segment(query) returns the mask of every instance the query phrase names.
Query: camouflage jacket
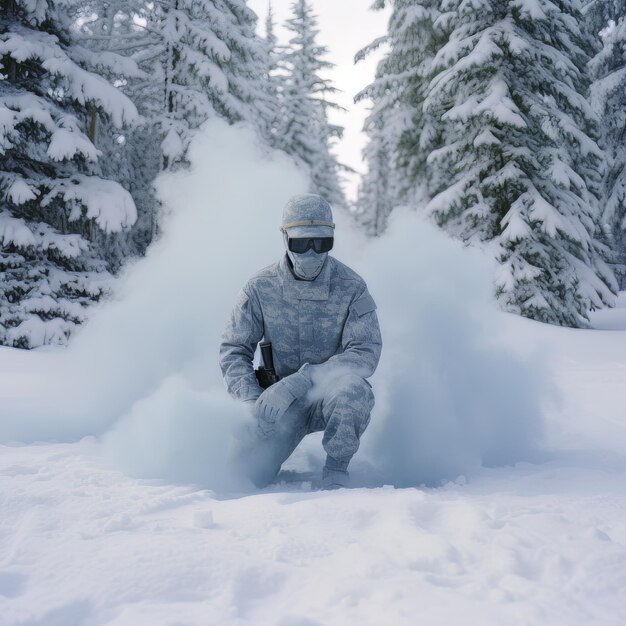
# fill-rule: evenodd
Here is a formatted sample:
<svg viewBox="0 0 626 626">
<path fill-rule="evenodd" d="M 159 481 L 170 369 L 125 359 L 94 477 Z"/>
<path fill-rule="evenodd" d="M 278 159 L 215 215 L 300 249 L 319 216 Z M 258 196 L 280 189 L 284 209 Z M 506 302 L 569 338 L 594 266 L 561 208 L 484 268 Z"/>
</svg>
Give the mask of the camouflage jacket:
<svg viewBox="0 0 626 626">
<path fill-rule="evenodd" d="M 322 367 L 343 366 L 366 378 L 372 375 L 378 364 L 382 346 L 382 342 L 375 304 L 363 279 L 347 266 L 329 255 L 320 274 L 312 281 L 297 280 L 291 272 L 286 253 L 280 261 L 261 270 L 251 277 L 239 293 L 221 339 L 219 362 L 227 389 L 232 396 L 241 400 L 256 399 L 264 390 L 258 385 L 253 367 L 253 359 L 258 342 L 263 339 L 272 342 L 275 369 L 281 379 L 295 372 L 305 363 L 326 365 Z"/>
</svg>

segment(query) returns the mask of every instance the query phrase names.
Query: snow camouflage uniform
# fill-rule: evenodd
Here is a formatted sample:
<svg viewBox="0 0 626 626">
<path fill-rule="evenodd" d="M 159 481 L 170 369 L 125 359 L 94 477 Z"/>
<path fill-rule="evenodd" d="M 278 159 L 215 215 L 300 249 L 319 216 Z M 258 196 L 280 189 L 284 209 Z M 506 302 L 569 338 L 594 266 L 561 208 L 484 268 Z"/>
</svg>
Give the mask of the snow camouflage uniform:
<svg viewBox="0 0 626 626">
<path fill-rule="evenodd" d="M 359 439 L 369 422 L 374 396 L 370 383 L 365 379 L 373 374 L 379 361 L 382 344 L 375 304 L 363 279 L 351 269 L 326 253 L 321 270 L 313 280 L 297 280 L 288 251 L 280 261 L 261 270 L 250 278 L 239 294 L 222 337 L 219 359 L 226 386 L 231 395 L 254 406 L 256 425 L 248 431 L 237 460 L 256 484 L 262 486 L 271 481 L 305 435 L 317 431 L 324 431 L 323 446 L 327 454 L 325 471 L 347 474 L 348 463 L 359 447 Z M 333 220 L 330 206 L 319 196 L 308 194 L 292 198 L 283 212 L 283 226 L 290 237 L 332 236 L 334 226 L 319 225 Z M 258 384 L 253 367 L 254 350 L 262 339 L 272 342 L 275 369 L 281 380 L 264 391 Z M 272 404 L 272 390 L 280 394 L 281 411 L 265 410 L 264 402 Z M 302 225 L 302 221 L 315 221 L 316 225 Z"/>
</svg>

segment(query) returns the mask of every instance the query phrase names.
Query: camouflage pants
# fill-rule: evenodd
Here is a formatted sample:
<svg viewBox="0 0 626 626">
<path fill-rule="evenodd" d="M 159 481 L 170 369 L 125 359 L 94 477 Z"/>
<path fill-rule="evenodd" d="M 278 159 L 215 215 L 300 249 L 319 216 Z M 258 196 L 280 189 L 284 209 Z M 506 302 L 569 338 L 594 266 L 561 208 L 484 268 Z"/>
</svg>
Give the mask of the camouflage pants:
<svg viewBox="0 0 626 626">
<path fill-rule="evenodd" d="M 235 461 L 250 479 L 259 487 L 265 486 L 274 479 L 283 464 L 306 435 L 313 432 L 324 431 L 322 443 L 327 455 L 326 466 L 336 469 L 345 469 L 358 448 L 360 439 L 370 420 L 370 414 L 374 404 L 374 396 L 370 383 L 360 376 L 349 374 L 340 377 L 324 390 L 297 399 L 275 423 L 257 423 L 249 429 L 238 443 L 235 454 Z"/>
</svg>

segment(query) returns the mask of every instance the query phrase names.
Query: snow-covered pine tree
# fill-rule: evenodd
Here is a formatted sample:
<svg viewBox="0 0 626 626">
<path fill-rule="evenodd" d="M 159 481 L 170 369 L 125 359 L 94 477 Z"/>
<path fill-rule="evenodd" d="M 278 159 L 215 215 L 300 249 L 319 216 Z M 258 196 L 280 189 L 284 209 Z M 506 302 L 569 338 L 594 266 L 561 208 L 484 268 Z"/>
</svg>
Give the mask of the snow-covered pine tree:
<svg viewBox="0 0 626 626">
<path fill-rule="evenodd" d="M 266 68 L 264 75 L 267 85 L 269 100 L 272 111 L 268 120 L 268 134 L 269 142 L 272 147 L 280 147 L 281 142 L 277 132 L 280 125 L 280 104 L 284 89 L 284 75 L 280 67 L 281 49 L 273 27 L 275 27 L 273 9 L 270 1 L 265 23 L 265 36 L 264 40 L 265 50 Z"/>
<path fill-rule="evenodd" d="M 219 116 L 230 122 L 249 121 L 263 136 L 268 137 L 268 121 L 273 113 L 273 106 L 265 79 L 266 58 L 263 45 L 255 33 L 257 16 L 247 7 L 245 0 L 165 0 L 156 5 L 147 27 L 160 35 L 162 53 L 160 57 L 162 84 L 161 112 L 152 118 L 160 125 L 162 136 L 163 167 L 175 169 L 186 162 L 186 149 L 194 132 L 208 117 Z"/>
<path fill-rule="evenodd" d="M 275 33 L 275 27 L 274 16 L 271 1 L 268 6 L 268 11 L 265 22 L 265 38 L 264 40 L 267 52 L 267 72 L 269 77 L 275 77 L 279 68 L 279 46 L 278 39 Z M 278 93 L 277 87 L 274 92 Z"/>
<path fill-rule="evenodd" d="M 615 253 L 613 268 L 622 289 L 626 288 L 626 4 L 621 0 L 612 2 L 594 2 L 586 13 L 602 41 L 602 46 L 597 54 L 589 63 L 590 72 L 594 81 L 591 88 L 591 102 L 602 121 L 601 144 L 605 151 L 607 162 L 607 167 L 604 179 L 604 201 L 601 221 L 606 237 Z"/>
<path fill-rule="evenodd" d="M 598 238 L 603 154 L 597 143 L 598 134 L 597 119 L 586 100 L 588 85 L 585 69 L 590 49 L 580 30 L 580 17 L 575 0 L 562 0 L 558 6 L 547 0 L 506 0 L 442 0 L 441 11 L 449 27 L 449 40 L 436 55 L 424 108 L 426 121 L 423 132 L 428 144 L 419 147 L 425 151 L 429 200 L 426 210 L 448 231 L 468 242 L 490 242 L 501 264 L 497 282 L 498 297 L 506 309 L 542 321 L 575 327 L 585 324 L 589 310 L 614 303 L 615 278 L 603 259 L 606 252 Z"/>
<path fill-rule="evenodd" d="M 198 127 L 211 116 L 220 116 L 231 122 L 246 120 L 256 127 L 268 142 L 272 141 L 271 121 L 276 115 L 278 105 L 266 79 L 267 58 L 263 44 L 255 35 L 256 17 L 243 0 L 163 0 L 157 3 L 134 0 L 130 2 L 94 0 L 88 5 L 95 16 L 95 22 L 84 24 L 83 29 L 91 38 L 89 45 L 128 54 L 128 62 L 135 62 L 140 72 L 120 72 L 121 89 L 137 104 L 141 117 L 125 136 L 124 151 L 129 165 L 126 169 L 131 191 L 137 203 L 139 220 L 132 234 L 138 252 L 143 252 L 158 231 L 160 207 L 154 196 L 153 181 L 162 169 L 187 167 L 186 151 L 190 140 Z"/>
<path fill-rule="evenodd" d="M 419 145 L 429 141 L 425 135 L 422 108 L 426 93 L 432 59 L 443 42 L 445 34 L 445 20 L 440 19 L 438 0 L 394 0 L 389 21 L 387 35 L 379 38 L 356 54 L 355 63 L 360 61 L 383 44 L 387 44 L 389 49 L 378 64 L 374 81 L 355 96 L 355 102 L 368 99 L 374 103 L 363 128 L 370 140 L 363 153 L 368 170 L 364 176 L 359 191 L 358 204 L 359 218 L 371 234 L 380 234 L 385 227 L 388 215 L 392 208 L 401 204 L 418 204 L 424 200 L 425 165 L 426 151 Z M 378 10 L 385 8 L 385 0 L 377 0 L 371 9 Z"/>
<path fill-rule="evenodd" d="M 234 117 L 227 107 L 224 112 L 224 117 L 233 121 L 246 121 L 257 128 L 262 137 L 267 141 L 271 141 L 273 137 L 271 124 L 276 115 L 278 104 L 267 80 L 267 53 L 264 43 L 256 34 L 257 15 L 247 5 L 247 0 L 220 0 L 224 12 L 227 8 L 233 16 L 233 24 L 235 28 L 230 46 L 231 54 L 228 65 L 230 89 L 234 97 L 243 104 Z"/>
<path fill-rule="evenodd" d="M 281 104 L 281 122 L 277 135 L 279 141 L 278 146 L 308 167 L 311 173 L 311 191 L 326 197 L 331 204 L 344 207 L 346 203 L 339 179 L 339 172 L 342 167 L 332 152 L 333 141 L 341 137 L 344 129 L 328 122 L 328 108 L 341 108 L 326 97 L 337 91 L 330 81 L 321 76 L 320 72 L 334 66 L 323 58 L 327 51 L 326 47 L 315 43 L 318 33 L 316 16 L 306 0 L 296 0 L 291 4 L 292 17 L 287 20 L 286 27 L 292 34 L 287 48 L 281 58 L 287 74 Z"/>
<path fill-rule="evenodd" d="M 368 135 L 368 141 L 362 153 L 367 169 L 361 178 L 358 190 L 355 217 L 364 228 L 366 233 L 371 236 L 378 236 L 385 230 L 389 214 L 396 202 L 397 194 L 394 183 L 396 146 L 398 133 L 391 132 L 394 118 L 393 112 L 399 89 L 387 75 L 387 66 L 389 54 L 378 63 L 374 81 L 354 97 L 355 103 L 370 99 L 373 104 L 362 129 Z M 388 34 L 377 39 L 356 53 L 354 63 L 361 61 L 369 54 L 388 41 Z M 377 0 L 370 8 L 379 11 L 385 7 L 385 0 Z"/>
<path fill-rule="evenodd" d="M 96 254 L 93 243 L 97 231 L 114 232 L 131 225 L 136 218 L 136 209 L 130 194 L 118 183 L 95 174 L 99 153 L 88 135 L 95 119 L 108 117 L 119 128 L 135 117 L 137 112 L 131 101 L 107 81 L 86 69 L 96 62 L 90 52 L 74 43 L 69 14 L 75 4 L 69 0 L 41 2 L 6 0 L 1 4 L 0 25 L 0 196 L 3 200 L 0 219 L 0 343 L 27 348 L 48 343 L 64 343 L 76 324 L 84 320 L 87 303 L 98 299 L 107 288 L 110 277 L 104 261 Z"/>
<path fill-rule="evenodd" d="M 370 138 L 363 151 L 363 156 L 367 166 L 367 171 L 362 177 L 358 189 L 357 206 L 354 217 L 362 226 L 367 234 L 371 236 L 378 236 L 385 230 L 388 218 L 394 205 L 389 187 L 394 174 L 389 147 L 387 141 L 387 128 L 384 123 L 384 116 L 374 116 L 370 114 L 365 129 Z"/>
<path fill-rule="evenodd" d="M 137 220 L 130 230 L 112 234 L 99 233 L 96 242 L 111 268 L 115 270 L 121 266 L 128 257 L 142 255 L 152 239 L 157 202 L 152 187 L 155 172 L 159 167 L 159 158 L 155 154 L 154 143 L 146 145 L 137 131 L 138 120 L 128 128 L 118 129 L 105 117 L 90 125 L 91 140 L 103 154 L 98 163 L 102 176 L 117 181 L 132 194 L 137 210 Z M 92 57 L 96 65 L 88 68 L 103 76 L 132 99 L 131 83 L 151 81 L 153 77 L 140 69 L 132 54 L 144 54 L 153 44 L 153 34 L 142 27 L 148 8 L 144 0 L 85 0 L 76 6 L 73 16 L 78 42 L 95 53 Z M 140 142 L 141 151 L 137 154 L 132 138 Z M 153 160 L 153 168 L 145 166 Z M 145 177 L 146 172 L 152 172 L 152 176 Z M 146 118 L 142 118 L 142 127 Z"/>
</svg>

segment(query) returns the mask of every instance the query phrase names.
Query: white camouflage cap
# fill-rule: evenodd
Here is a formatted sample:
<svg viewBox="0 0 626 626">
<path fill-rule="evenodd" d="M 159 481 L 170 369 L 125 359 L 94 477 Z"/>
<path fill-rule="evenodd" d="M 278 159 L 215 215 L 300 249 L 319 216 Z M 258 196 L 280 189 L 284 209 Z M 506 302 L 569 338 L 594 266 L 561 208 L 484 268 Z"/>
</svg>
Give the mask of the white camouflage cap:
<svg viewBox="0 0 626 626">
<path fill-rule="evenodd" d="M 286 232 L 289 237 L 334 237 L 334 225 L 331 206 L 323 197 L 315 194 L 304 194 L 294 196 L 288 201 L 283 210 L 281 231 Z"/>
</svg>

